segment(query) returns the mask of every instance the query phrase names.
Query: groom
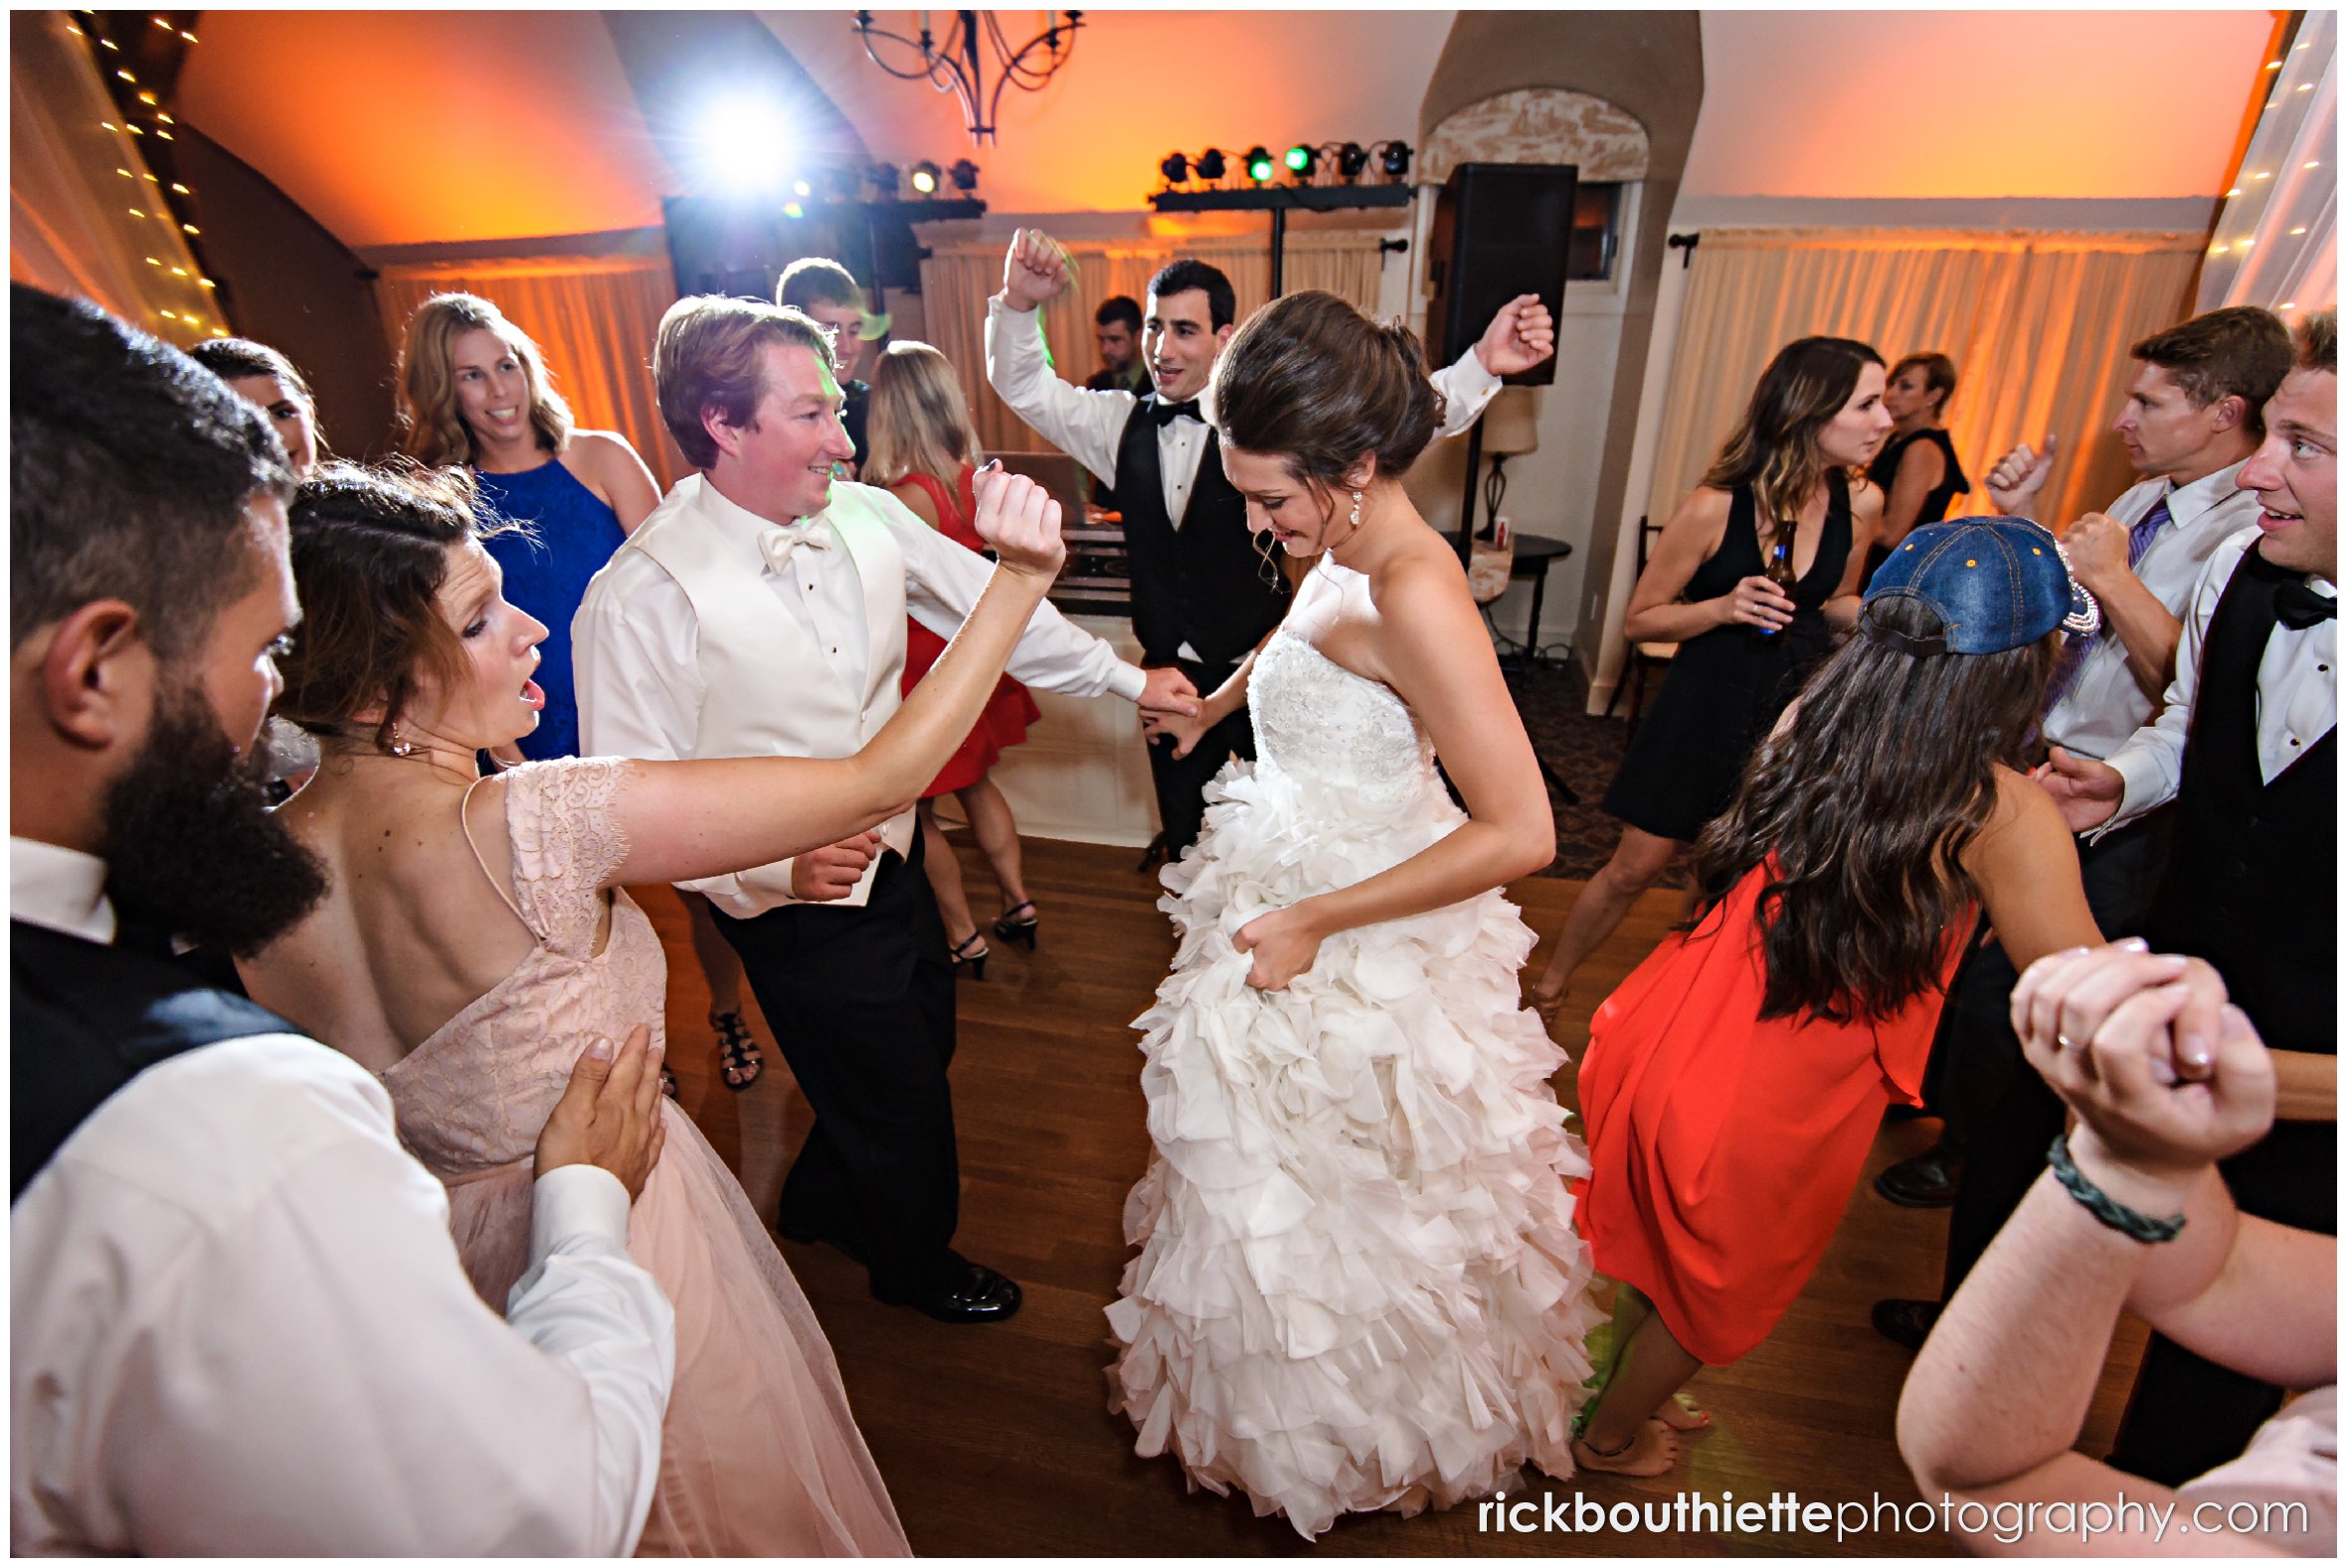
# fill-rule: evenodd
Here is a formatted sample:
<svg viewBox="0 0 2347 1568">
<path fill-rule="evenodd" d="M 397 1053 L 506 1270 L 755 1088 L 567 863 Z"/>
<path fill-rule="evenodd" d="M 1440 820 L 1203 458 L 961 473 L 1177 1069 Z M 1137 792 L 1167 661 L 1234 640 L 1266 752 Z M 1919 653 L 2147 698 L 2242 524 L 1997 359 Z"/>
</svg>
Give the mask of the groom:
<svg viewBox="0 0 2347 1568">
<path fill-rule="evenodd" d="M 662 418 L 698 473 L 683 479 L 591 584 L 574 625 L 583 735 L 589 753 L 666 759 L 769 755 L 841 758 L 861 748 L 898 707 L 908 612 L 949 638 L 986 588 L 988 563 L 926 525 L 884 490 L 833 481 L 833 465 L 850 458 L 829 338 L 800 310 L 737 299 L 696 296 L 673 305 L 660 324 L 653 363 Z M 1020 1305 L 1016 1283 L 952 1251 L 960 1185 L 947 1069 L 955 1047 L 955 983 L 946 934 L 923 870 L 917 818 L 909 805 L 877 830 L 785 861 L 687 885 L 708 896 L 816 1120 L 782 1191 L 778 1228 L 790 1240 L 830 1242 L 867 1266 L 873 1295 L 953 1323 L 1000 1320 Z M 1111 690 L 1153 712 L 1194 712 L 1194 689 L 1174 669 L 1143 672 L 1044 606 L 1019 641 L 1008 672 L 1042 688 L 1090 697 Z"/>
<path fill-rule="evenodd" d="M 1155 274 L 1148 291 L 1141 345 L 1152 387 L 1142 393 L 1078 389 L 1050 374 L 1037 309 L 1066 287 L 1074 272 L 1065 251 L 1039 231 L 1020 230 L 1005 259 L 1003 290 L 990 301 L 986 330 L 989 381 L 1004 402 L 1031 428 L 1114 489 L 1122 510 L 1131 566 L 1132 618 L 1145 666 L 1177 668 L 1203 694 L 1216 690 L 1283 616 L 1291 593 L 1287 578 L 1259 557 L 1246 523 L 1244 499 L 1223 475 L 1208 394 L 1213 368 L 1236 329 L 1234 288 L 1221 270 L 1195 260 L 1176 260 Z M 1503 306 L 1472 351 L 1430 378 L 1444 398 L 1443 436 L 1459 435 L 1479 418 L 1506 376 L 1532 369 L 1553 353 L 1553 321 L 1535 295 L 1525 294 Z M 1184 758 L 1153 743 L 1149 753 L 1163 830 L 1149 853 L 1176 860 L 1195 840 L 1202 824 L 1205 787 L 1231 757 L 1253 758 L 1251 722 L 1243 707 L 1210 729 Z"/>
</svg>

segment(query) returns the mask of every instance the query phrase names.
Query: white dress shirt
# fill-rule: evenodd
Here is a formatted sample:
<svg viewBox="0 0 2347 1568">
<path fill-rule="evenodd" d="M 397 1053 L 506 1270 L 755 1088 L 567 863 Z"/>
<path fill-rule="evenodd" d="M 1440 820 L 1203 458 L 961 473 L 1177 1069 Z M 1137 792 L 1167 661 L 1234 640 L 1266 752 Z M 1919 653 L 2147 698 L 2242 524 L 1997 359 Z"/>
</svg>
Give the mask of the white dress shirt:
<svg viewBox="0 0 2347 1568">
<path fill-rule="evenodd" d="M 2259 505 L 2256 493 L 2237 488 L 2239 462 L 2181 487 L 2164 476 L 2136 484 L 2111 503 L 2105 514 L 2129 528 L 2146 516 L 2163 496 L 2168 500 L 2171 520 L 2156 533 L 2134 571 L 2137 578 L 2170 613 L 2182 619 L 2205 567 L 2222 545 L 2254 528 Z M 2154 705 L 2129 668 L 2125 646 L 2114 630 L 2093 640 L 2064 696 L 2048 714 L 2043 728 L 2049 741 L 2078 755 L 2104 760 L 2154 715 Z"/>
<path fill-rule="evenodd" d="M 777 526 L 725 498 L 702 474 L 681 481 L 644 529 L 680 506 L 741 544 L 746 560 L 762 560 L 762 579 L 783 613 L 799 623 L 848 691 L 868 692 L 875 650 L 893 635 L 895 662 L 902 667 L 903 622 L 876 628 L 866 624 L 865 588 L 833 517 L 883 526 L 903 558 L 905 609 L 920 623 L 950 639 L 975 608 L 994 569 L 987 560 L 926 524 L 885 489 L 835 482 L 827 509 L 790 528 L 811 541 L 782 552 L 780 566 L 764 545 Z M 585 753 L 658 760 L 693 759 L 707 695 L 698 652 L 699 623 L 692 600 L 671 573 L 631 540 L 593 580 L 573 622 L 573 664 Z M 1145 673 L 1046 604 L 1038 607 L 1012 653 L 1007 673 L 1030 685 L 1085 698 L 1109 692 L 1137 701 L 1145 687 Z M 708 892 L 740 919 L 791 902 L 791 859 L 682 887 Z M 785 755 L 843 758 L 860 749 L 869 733 L 814 736 Z M 882 826 L 883 841 L 901 854 L 910 848 L 913 818 L 909 809 Z M 777 669 L 771 695 L 780 709 L 794 703 L 790 671 Z M 892 692 L 866 702 L 867 716 L 893 710 Z M 864 904 L 873 878 L 868 874 L 843 904 Z"/>
<path fill-rule="evenodd" d="M 77 1130 L 11 1209 L 11 1546 L 16 1554 L 279 1555 L 630 1554 L 650 1506 L 674 1356 L 672 1309 L 655 1282 L 627 1255 L 629 1197 L 618 1179 L 594 1166 L 567 1166 L 537 1180 L 531 1259 L 502 1320 L 474 1295 L 456 1257 L 444 1187 L 398 1144 L 389 1096 L 364 1068 L 314 1040 L 283 1033 L 235 1039 L 185 1052 L 142 1071 Z M 102 943 L 114 927 L 97 858 L 11 838 L 11 917 Z M 19 1034 L 16 1052 L 43 1048 Z"/>
<path fill-rule="evenodd" d="M 1010 310 L 998 295 L 990 299 L 986 333 L 989 383 L 1023 422 L 1107 483 L 1115 484 L 1118 449 L 1138 395 L 1121 390 L 1093 391 L 1063 381 L 1048 368 L 1039 312 Z M 1213 411 L 1211 386 L 1199 400 L 1202 422 L 1176 419 L 1157 430 L 1166 514 L 1178 530 L 1203 456 Z M 1465 431 L 1479 418 L 1502 385 L 1471 351 L 1430 378 L 1444 398 L 1444 420 L 1438 435 L 1449 436 Z"/>
<path fill-rule="evenodd" d="M 2177 671 L 2156 722 L 2142 727 L 2106 760 L 2126 781 L 2119 809 L 2096 836 L 2176 798 L 2196 699 L 2202 649 L 2216 608 L 2242 559 L 2258 538 L 2256 529 L 2227 541 L 2211 560 L 2194 594 L 2178 650 Z M 2331 618 L 2301 630 L 2275 624 L 2257 670 L 2257 747 L 2261 778 L 2269 784 L 2335 727 L 2337 619 Z M 2335 586 L 2311 575 L 2305 581 L 2316 594 L 2335 600 Z"/>
</svg>

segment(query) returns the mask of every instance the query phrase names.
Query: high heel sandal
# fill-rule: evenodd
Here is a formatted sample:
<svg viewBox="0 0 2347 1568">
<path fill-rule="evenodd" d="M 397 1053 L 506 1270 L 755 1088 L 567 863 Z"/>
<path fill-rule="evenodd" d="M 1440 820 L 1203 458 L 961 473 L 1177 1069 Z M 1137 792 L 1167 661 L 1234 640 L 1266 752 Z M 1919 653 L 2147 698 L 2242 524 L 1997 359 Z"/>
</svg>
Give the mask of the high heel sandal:
<svg viewBox="0 0 2347 1568">
<path fill-rule="evenodd" d="M 985 967 L 992 951 L 985 946 L 982 934 L 975 929 L 970 936 L 950 949 L 950 958 L 957 977 L 966 966 L 975 980 L 984 981 Z M 977 951 L 972 952 L 973 945 L 977 945 Z"/>
<path fill-rule="evenodd" d="M 1021 902 L 1004 910 L 1002 914 L 993 924 L 994 934 L 1003 941 L 1021 943 L 1031 952 L 1035 950 L 1039 925 L 1036 908 L 1030 899 Z M 1026 912 L 1024 919 L 1013 919 L 1022 911 Z"/>
<path fill-rule="evenodd" d="M 708 1014 L 708 1020 L 718 1039 L 721 1057 L 721 1076 L 728 1089 L 737 1092 L 745 1090 L 759 1078 L 763 1070 L 763 1057 L 741 1013 L 736 1011 Z"/>
</svg>

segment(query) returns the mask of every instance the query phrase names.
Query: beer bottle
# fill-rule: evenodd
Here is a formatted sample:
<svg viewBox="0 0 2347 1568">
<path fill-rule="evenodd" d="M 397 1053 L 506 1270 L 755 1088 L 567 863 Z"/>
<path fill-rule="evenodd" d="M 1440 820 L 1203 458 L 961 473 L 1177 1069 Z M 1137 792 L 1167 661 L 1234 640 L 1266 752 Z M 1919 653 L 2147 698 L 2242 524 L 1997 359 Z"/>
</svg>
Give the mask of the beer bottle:
<svg viewBox="0 0 2347 1568">
<path fill-rule="evenodd" d="M 1798 579 L 1793 564 L 1792 556 L 1795 528 L 1781 524 L 1775 532 L 1773 543 L 1764 560 L 1763 575 L 1790 599 Z M 1755 626 L 1755 632 L 1766 639 L 1777 635 L 1778 628 L 1767 626 Z"/>
</svg>

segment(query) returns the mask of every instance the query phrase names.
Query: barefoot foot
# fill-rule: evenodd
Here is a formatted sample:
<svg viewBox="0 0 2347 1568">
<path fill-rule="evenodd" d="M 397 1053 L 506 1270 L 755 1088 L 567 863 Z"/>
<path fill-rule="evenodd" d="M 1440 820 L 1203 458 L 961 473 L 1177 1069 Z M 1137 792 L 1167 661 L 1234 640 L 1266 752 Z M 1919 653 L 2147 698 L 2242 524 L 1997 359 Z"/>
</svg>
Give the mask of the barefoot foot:
<svg viewBox="0 0 2347 1568">
<path fill-rule="evenodd" d="M 1576 1466 L 1583 1471 L 1619 1474 L 1635 1477 L 1658 1477 L 1672 1469 L 1678 1456 L 1677 1442 L 1670 1428 L 1660 1420 L 1648 1420 L 1624 1447 L 1611 1453 L 1599 1451 L 1584 1438 L 1573 1438 L 1571 1450 Z"/>
<path fill-rule="evenodd" d="M 1713 1418 L 1710 1413 L 1695 1405 L 1686 1394 L 1678 1394 L 1664 1401 L 1655 1413 L 1655 1417 L 1676 1432 L 1687 1433 L 1707 1431 L 1713 1426 Z"/>
</svg>

